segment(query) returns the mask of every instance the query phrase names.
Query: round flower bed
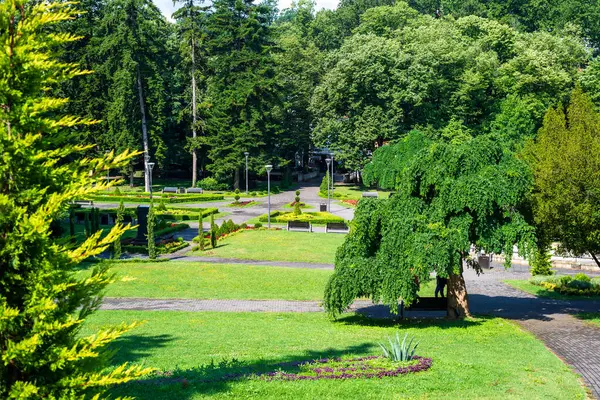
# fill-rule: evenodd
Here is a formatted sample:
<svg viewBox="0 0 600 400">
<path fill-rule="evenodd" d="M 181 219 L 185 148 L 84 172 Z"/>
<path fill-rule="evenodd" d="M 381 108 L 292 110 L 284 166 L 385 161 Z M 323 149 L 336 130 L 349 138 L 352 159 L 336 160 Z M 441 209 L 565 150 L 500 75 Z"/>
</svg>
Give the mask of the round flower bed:
<svg viewBox="0 0 600 400">
<path fill-rule="evenodd" d="M 270 380 L 284 380 L 288 381 L 301 380 L 344 379 L 365 379 L 391 377 L 424 371 L 430 368 L 432 364 L 432 359 L 416 356 L 409 362 L 399 363 L 393 362 L 382 356 L 368 356 L 364 357 L 346 359 L 338 358 L 317 360 L 310 362 L 295 363 L 295 366 L 299 367 L 300 371 L 292 373 L 282 371 L 272 372 L 266 374 L 260 375 L 261 379 Z"/>
</svg>

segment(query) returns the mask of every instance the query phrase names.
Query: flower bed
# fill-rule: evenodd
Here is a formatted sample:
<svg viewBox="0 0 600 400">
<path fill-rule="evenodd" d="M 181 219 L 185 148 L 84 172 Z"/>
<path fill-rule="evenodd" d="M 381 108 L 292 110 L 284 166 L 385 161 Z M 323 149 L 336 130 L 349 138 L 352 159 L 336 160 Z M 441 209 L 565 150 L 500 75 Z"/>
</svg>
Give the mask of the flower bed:
<svg viewBox="0 0 600 400">
<path fill-rule="evenodd" d="M 304 212 L 300 215 L 296 215 L 292 212 L 287 212 L 275 211 L 271 213 L 271 222 L 287 223 L 288 221 L 309 222 L 316 224 L 337 223 L 346 221 L 343 218 L 327 212 Z M 259 222 L 267 222 L 268 218 L 267 213 L 259 217 Z"/>
<path fill-rule="evenodd" d="M 283 207 L 285 208 L 294 209 L 295 207 L 296 202 L 294 200 L 293 202 L 286 204 Z M 303 209 L 307 209 L 314 208 L 310 206 L 303 202 L 300 202 L 300 208 Z"/>
<path fill-rule="evenodd" d="M 156 247 L 158 254 L 168 254 L 173 253 L 190 245 L 182 239 L 178 238 L 179 239 L 162 240 L 157 242 Z M 144 254 L 148 254 L 148 250 L 147 246 L 139 245 L 123 245 L 122 250 L 129 253 Z"/>
<path fill-rule="evenodd" d="M 297 363 L 300 371 L 289 373 L 291 372 L 278 371 L 260 375 L 261 378 L 269 381 L 276 380 L 284 380 L 288 381 L 303 380 L 340 379 L 365 379 L 391 377 L 428 370 L 432 364 L 432 359 L 417 356 L 413 357 L 413 361 L 402 363 L 393 362 L 386 358 L 381 356 L 367 356 L 363 357 L 344 359 L 340 358 L 315 360 L 311 362 Z"/>
<path fill-rule="evenodd" d="M 588 276 L 582 273 L 579 273 L 573 276 L 537 276 L 530 279 L 529 282 L 534 285 L 542 287 L 546 290 L 564 295 L 573 296 L 600 296 L 600 278 L 596 278 L 592 279 Z"/>
<path fill-rule="evenodd" d="M 341 203 L 345 205 L 348 205 L 352 207 L 356 207 L 357 206 L 358 200 L 348 199 L 344 200 L 341 200 Z"/>
</svg>

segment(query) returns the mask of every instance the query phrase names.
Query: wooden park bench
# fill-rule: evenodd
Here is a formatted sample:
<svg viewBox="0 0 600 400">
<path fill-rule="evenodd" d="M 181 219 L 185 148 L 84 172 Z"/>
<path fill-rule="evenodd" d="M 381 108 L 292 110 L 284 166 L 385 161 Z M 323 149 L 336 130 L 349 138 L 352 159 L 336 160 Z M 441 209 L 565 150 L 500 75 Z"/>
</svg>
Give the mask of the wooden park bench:
<svg viewBox="0 0 600 400">
<path fill-rule="evenodd" d="M 447 297 L 418 297 L 409 307 L 405 307 L 403 301 L 400 302 L 400 317 L 404 319 L 404 311 L 448 311 L 448 306 Z"/>
<path fill-rule="evenodd" d="M 297 231 L 312 232 L 312 227 L 310 223 L 309 222 L 289 221 L 287 223 L 287 230 L 290 231 Z"/>
<path fill-rule="evenodd" d="M 177 194 L 178 190 L 177 187 L 165 187 L 162 189 L 162 193 L 172 193 Z"/>
<path fill-rule="evenodd" d="M 344 222 L 331 222 L 326 224 L 326 233 L 346 233 L 350 230 L 349 229 L 348 225 Z"/>
<path fill-rule="evenodd" d="M 72 202 L 72 204 L 82 206 L 84 205 L 89 206 L 93 206 L 93 204 L 94 204 L 92 200 L 76 200 Z"/>
<path fill-rule="evenodd" d="M 186 193 L 192 193 L 203 194 L 203 189 L 201 188 L 188 188 L 187 190 L 186 188 Z"/>
<path fill-rule="evenodd" d="M 363 198 L 378 198 L 378 193 L 376 192 L 363 192 L 362 195 Z"/>
</svg>

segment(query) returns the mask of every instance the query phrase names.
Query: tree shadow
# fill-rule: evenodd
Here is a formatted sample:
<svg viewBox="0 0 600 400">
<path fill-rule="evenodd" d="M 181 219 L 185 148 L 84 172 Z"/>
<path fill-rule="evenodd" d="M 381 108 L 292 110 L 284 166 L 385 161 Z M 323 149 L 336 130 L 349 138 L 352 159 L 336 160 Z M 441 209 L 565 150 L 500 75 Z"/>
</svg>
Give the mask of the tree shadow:
<svg viewBox="0 0 600 400">
<path fill-rule="evenodd" d="M 375 344 L 367 342 L 339 349 L 333 348 L 322 350 L 307 350 L 299 354 L 283 356 L 279 358 L 264 359 L 242 362 L 234 359 L 218 361 L 192 368 L 169 371 L 162 371 L 146 378 L 124 384 L 110 390 L 112 395 L 119 396 L 133 396 L 140 399 L 170 400 L 175 399 L 182 400 L 189 399 L 197 395 L 209 395 L 230 390 L 232 382 L 247 379 L 251 375 L 257 375 L 280 370 L 287 372 L 296 372 L 300 369 L 297 365 L 301 362 L 310 361 L 326 358 L 334 358 L 349 355 L 360 355 L 367 354 L 376 348 Z"/>
<path fill-rule="evenodd" d="M 151 356 L 155 349 L 165 347 L 174 340 L 173 336 L 166 334 L 158 335 L 127 335 L 119 338 L 110 344 L 109 351 L 112 355 L 111 360 L 111 364 L 115 366 L 125 363 L 134 363 L 141 364 L 147 357 Z"/>
<path fill-rule="evenodd" d="M 396 315 L 390 313 L 391 317 L 387 318 L 374 318 L 360 313 L 344 316 L 334 321 L 337 323 L 347 325 L 354 325 L 374 327 L 387 327 L 410 328 L 424 328 L 435 327 L 441 329 L 447 329 L 459 327 L 467 327 L 479 325 L 482 323 L 479 319 L 486 319 L 490 317 L 484 317 L 476 319 L 459 319 L 453 320 L 442 317 L 430 317 L 421 312 L 413 312 L 415 314 L 401 319 Z M 383 306 L 375 306 L 378 307 L 385 307 Z"/>
</svg>

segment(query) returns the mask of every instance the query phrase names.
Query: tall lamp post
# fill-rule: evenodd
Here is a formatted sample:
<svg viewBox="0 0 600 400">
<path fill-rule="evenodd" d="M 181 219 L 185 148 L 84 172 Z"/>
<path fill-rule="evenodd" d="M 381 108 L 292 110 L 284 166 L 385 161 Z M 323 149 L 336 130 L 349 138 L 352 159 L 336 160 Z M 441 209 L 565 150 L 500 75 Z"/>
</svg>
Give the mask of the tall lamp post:
<svg viewBox="0 0 600 400">
<path fill-rule="evenodd" d="M 331 197 L 334 198 L 334 155 L 335 154 L 331 153 L 331 180 L 330 178 L 331 184 Z"/>
<path fill-rule="evenodd" d="M 248 160 L 249 152 L 245 151 L 247 152 L 244 152 L 246 164 L 246 195 L 248 195 Z"/>
<path fill-rule="evenodd" d="M 150 158 L 149 156 L 145 156 L 146 164 L 149 174 L 149 186 L 150 192 L 149 190 L 150 196 L 150 201 L 152 204 L 152 171 L 155 165 L 155 163 L 151 162 L 149 162 Z"/>
<path fill-rule="evenodd" d="M 331 212 L 330 207 L 331 203 L 330 198 L 330 185 L 331 175 L 327 183 L 328 203 L 328 211 Z M 330 158 L 326 158 L 327 168 L 327 175 L 329 175 L 330 168 L 330 164 L 332 160 Z"/>
<path fill-rule="evenodd" d="M 110 182 L 110 168 L 108 168 L 107 171 L 107 184 L 111 183 Z M 107 157 L 110 153 L 110 151 L 108 150 L 107 151 L 106 149 L 105 154 Z"/>
<path fill-rule="evenodd" d="M 271 226 L 271 218 L 270 211 L 271 207 L 270 198 L 270 173 L 273 167 L 272 165 L 265 165 L 268 177 L 268 227 L 270 230 Z"/>
</svg>

